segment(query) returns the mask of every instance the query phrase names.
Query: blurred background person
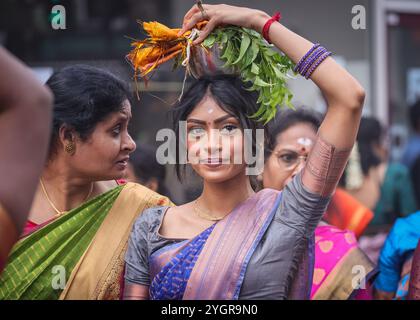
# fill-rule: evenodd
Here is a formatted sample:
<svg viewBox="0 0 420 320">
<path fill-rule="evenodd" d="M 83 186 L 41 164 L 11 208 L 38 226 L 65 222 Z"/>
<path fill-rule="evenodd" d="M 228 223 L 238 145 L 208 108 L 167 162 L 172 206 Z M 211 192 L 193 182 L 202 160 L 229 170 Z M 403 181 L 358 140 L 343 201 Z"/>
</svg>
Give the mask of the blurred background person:
<svg viewBox="0 0 420 320">
<path fill-rule="evenodd" d="M 375 298 L 383 300 L 398 299 L 406 299 L 408 294 L 409 286 L 411 281 L 410 277 L 413 261 L 413 255 L 420 238 L 420 211 L 406 217 L 397 219 L 386 240 L 381 252 L 378 265 L 379 273 L 374 283 Z"/>
<path fill-rule="evenodd" d="M 406 165 L 410 169 L 410 173 L 414 189 L 416 201 L 420 204 L 420 99 L 415 104 L 410 107 L 410 121 L 412 129 L 413 134 L 409 139 L 406 146 L 402 159 L 402 163 Z"/>
<path fill-rule="evenodd" d="M 41 85 L 29 69 L 13 56 L 0 46 L 0 148 L 1 152 L 0 159 L 0 175 L 2 179 L 0 186 L 0 274 L 5 265 L 9 252 L 21 233 L 26 220 L 47 154 L 49 137 L 51 125 L 52 103 L 52 96 L 49 90 Z"/>
<path fill-rule="evenodd" d="M 409 108 L 409 118 L 412 130 L 412 134 L 409 139 L 404 150 L 401 162 L 410 169 L 412 168 L 415 162 L 420 156 L 420 100 L 419 100 Z"/>
<path fill-rule="evenodd" d="M 371 117 L 363 117 L 361 122 L 357 139 L 357 144 L 350 159 L 342 181 L 347 191 L 359 201 L 374 212 L 374 216 L 366 230 L 366 235 L 360 238 L 360 245 L 373 261 L 376 262 L 388 232 L 398 217 L 406 216 L 416 211 L 417 207 L 409 171 L 405 166 L 399 163 L 388 162 L 388 153 L 384 143 L 385 132 L 378 120 Z"/>
<path fill-rule="evenodd" d="M 420 202 L 420 155 L 414 162 L 412 166 L 411 165 L 410 173 L 413 185 L 414 192 L 417 204 L 418 203 L 420 203 L 419 200 Z"/>
<path fill-rule="evenodd" d="M 364 179 L 362 184 L 359 189 L 355 189 L 348 191 L 354 196 L 367 206 L 374 210 L 374 216 L 369 226 L 370 227 L 390 226 L 395 222 L 396 218 L 409 215 L 417 210 L 417 206 L 411 181 L 409 171 L 407 167 L 398 163 L 392 163 L 388 161 L 388 153 L 383 141 L 385 135 L 384 130 L 377 119 L 370 117 L 364 117 L 361 122 L 358 135 L 357 143 Z"/>
<path fill-rule="evenodd" d="M 131 154 L 127 170 L 126 181 L 138 183 L 162 195 L 169 197 L 169 193 L 165 185 L 166 170 L 165 166 L 158 163 L 156 157 L 156 153 L 157 149 L 150 145 L 144 144 L 137 144 L 136 150 Z"/>
</svg>

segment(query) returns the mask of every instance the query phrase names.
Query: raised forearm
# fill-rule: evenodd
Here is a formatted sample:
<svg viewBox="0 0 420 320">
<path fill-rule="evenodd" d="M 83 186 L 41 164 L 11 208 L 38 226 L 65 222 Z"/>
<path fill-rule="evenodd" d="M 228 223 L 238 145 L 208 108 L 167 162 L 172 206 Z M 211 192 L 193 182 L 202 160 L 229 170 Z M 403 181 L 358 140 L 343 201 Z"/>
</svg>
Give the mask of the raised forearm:
<svg viewBox="0 0 420 320">
<path fill-rule="evenodd" d="M 364 98 L 364 91 L 360 84 L 343 68 L 335 62 L 333 58 L 328 57 L 315 69 L 310 78 L 319 87 L 327 101 L 328 109 L 319 131 L 319 138 L 312 151 L 303 174 L 302 181 L 309 190 L 323 196 L 327 196 L 333 193 L 346 165 L 348 157 L 357 135 Z M 269 36 L 272 42 L 294 62 L 298 63 L 314 45 L 314 44 L 288 29 L 279 23 L 273 23 L 269 30 Z M 260 32 L 269 17 L 262 13 L 257 15 L 253 27 Z"/>
<path fill-rule="evenodd" d="M 320 129 L 320 133 L 325 140 L 340 149 L 346 149 L 353 146 L 357 133 L 365 94 L 364 90 L 357 80 L 343 68 L 335 62 L 333 58 L 328 57 L 315 69 L 310 78 L 319 88 L 326 99 L 328 106 L 328 110 Z M 269 30 L 269 36 L 274 45 L 288 56 L 294 63 L 298 63 L 303 56 L 312 48 L 313 43 L 290 30 L 278 22 L 272 24 Z M 253 28 L 260 32 L 269 18 L 269 16 L 261 12 L 256 15 L 252 24 Z"/>
<path fill-rule="evenodd" d="M 339 102 L 347 106 L 357 108 L 361 108 L 364 95 L 364 91 L 356 79 L 355 79 L 343 68 L 339 65 L 332 58 L 328 58 L 316 69 L 311 78 L 314 82 L 321 90 L 329 103 Z M 295 33 L 280 23 L 273 23 L 269 30 L 269 36 L 274 45 L 287 55 L 294 63 L 298 63 L 301 58 L 312 48 L 313 44 L 312 42 Z M 258 31 L 261 32 L 264 25 L 270 17 L 263 13 L 255 16 L 255 21 L 252 26 Z"/>
</svg>

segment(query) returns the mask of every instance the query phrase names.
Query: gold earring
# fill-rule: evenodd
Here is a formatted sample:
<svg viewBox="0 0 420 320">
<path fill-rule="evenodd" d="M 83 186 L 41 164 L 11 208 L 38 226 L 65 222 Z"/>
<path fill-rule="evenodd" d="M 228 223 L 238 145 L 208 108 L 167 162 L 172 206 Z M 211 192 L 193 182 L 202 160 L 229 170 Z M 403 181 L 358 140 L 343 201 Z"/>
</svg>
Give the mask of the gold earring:
<svg viewBox="0 0 420 320">
<path fill-rule="evenodd" d="M 68 154 L 72 156 L 73 154 L 74 156 L 75 150 L 75 144 L 72 142 L 68 143 L 65 147 L 65 150 Z"/>
</svg>

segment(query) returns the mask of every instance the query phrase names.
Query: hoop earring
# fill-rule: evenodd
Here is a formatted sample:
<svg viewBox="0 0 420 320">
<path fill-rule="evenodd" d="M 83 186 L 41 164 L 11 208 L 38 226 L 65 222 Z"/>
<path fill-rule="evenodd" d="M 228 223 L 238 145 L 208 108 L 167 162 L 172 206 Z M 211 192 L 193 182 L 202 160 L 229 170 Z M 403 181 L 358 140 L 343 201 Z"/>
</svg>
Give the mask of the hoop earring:
<svg viewBox="0 0 420 320">
<path fill-rule="evenodd" d="M 75 154 L 75 144 L 72 142 L 68 143 L 65 147 L 65 150 L 68 154 L 72 156 L 73 155 Z"/>
</svg>

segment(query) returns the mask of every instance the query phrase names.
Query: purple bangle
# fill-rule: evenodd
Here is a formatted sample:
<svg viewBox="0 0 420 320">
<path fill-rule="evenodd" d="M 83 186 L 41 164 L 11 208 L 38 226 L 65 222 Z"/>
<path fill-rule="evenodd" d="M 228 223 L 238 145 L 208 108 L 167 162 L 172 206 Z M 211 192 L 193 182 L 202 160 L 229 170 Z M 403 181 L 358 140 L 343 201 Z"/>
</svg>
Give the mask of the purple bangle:
<svg viewBox="0 0 420 320">
<path fill-rule="evenodd" d="M 306 79 L 310 79 L 309 78 L 315 70 L 326 58 L 332 54 L 331 52 L 327 51 L 314 63 L 308 72 L 305 76 Z"/>
<path fill-rule="evenodd" d="M 301 69 L 300 73 L 303 77 L 307 72 L 318 59 L 321 56 L 327 51 L 324 47 L 320 46 L 307 60 L 307 62 L 304 67 L 304 68 Z"/>
<path fill-rule="evenodd" d="M 301 66 L 309 55 L 317 48 L 321 45 L 319 43 L 315 43 L 310 50 L 303 56 L 295 67 L 294 72 L 298 72 L 300 70 Z"/>
<path fill-rule="evenodd" d="M 320 45 L 319 43 L 315 43 L 310 50 L 302 57 L 298 63 L 295 68 L 295 72 L 299 72 L 301 70 L 302 66 L 306 60 Z"/>
<path fill-rule="evenodd" d="M 325 52 L 312 64 L 310 69 L 304 74 L 304 76 L 306 79 L 310 79 L 309 78 L 317 67 L 330 55 L 331 55 L 331 52 Z"/>
<path fill-rule="evenodd" d="M 320 51 L 321 53 L 324 49 L 324 48 L 320 46 L 312 52 L 300 66 L 300 67 L 298 71 L 302 76 L 305 72 L 304 69 L 305 71 L 308 67 L 308 65 L 310 66 L 313 62 L 313 57 L 318 55 Z"/>
</svg>

